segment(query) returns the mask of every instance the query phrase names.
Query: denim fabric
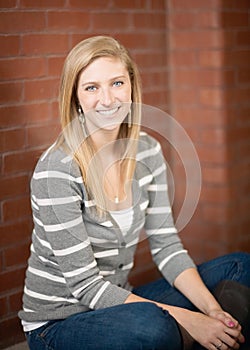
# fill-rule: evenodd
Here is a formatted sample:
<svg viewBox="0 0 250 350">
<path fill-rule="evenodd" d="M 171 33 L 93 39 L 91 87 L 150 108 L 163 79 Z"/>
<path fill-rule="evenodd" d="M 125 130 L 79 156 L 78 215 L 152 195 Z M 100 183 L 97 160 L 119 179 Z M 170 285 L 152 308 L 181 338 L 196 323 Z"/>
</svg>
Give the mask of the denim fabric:
<svg viewBox="0 0 250 350">
<path fill-rule="evenodd" d="M 109 350 L 123 350 L 127 349 L 132 350 L 162 349 L 167 350 L 181 349 L 181 338 L 177 324 L 173 318 L 165 311 L 150 303 L 133 303 L 129 304 L 124 304 L 99 310 L 76 314 L 64 320 L 60 320 L 52 321 L 36 330 L 25 333 L 31 350 L 86 350 L 90 349 Z M 233 279 L 250 287 L 250 254 L 236 253 L 215 259 L 209 262 L 197 266 L 201 276 L 208 288 L 212 291 L 221 280 L 228 279 Z M 157 301 L 190 309 L 195 311 L 195 308 L 185 297 L 174 288 L 169 285 L 164 279 L 157 281 L 133 290 L 135 294 Z"/>
</svg>

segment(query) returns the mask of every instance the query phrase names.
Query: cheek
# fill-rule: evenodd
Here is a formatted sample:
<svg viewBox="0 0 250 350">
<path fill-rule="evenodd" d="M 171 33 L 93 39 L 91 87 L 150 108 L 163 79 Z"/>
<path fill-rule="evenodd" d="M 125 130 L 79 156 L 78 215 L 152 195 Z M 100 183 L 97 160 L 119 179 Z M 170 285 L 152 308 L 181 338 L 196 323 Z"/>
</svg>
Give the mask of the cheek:
<svg viewBox="0 0 250 350">
<path fill-rule="evenodd" d="M 94 108 L 96 103 L 96 97 L 92 95 L 93 96 L 87 96 L 87 97 L 82 94 L 78 94 L 78 99 L 80 103 L 84 113 Z"/>
</svg>

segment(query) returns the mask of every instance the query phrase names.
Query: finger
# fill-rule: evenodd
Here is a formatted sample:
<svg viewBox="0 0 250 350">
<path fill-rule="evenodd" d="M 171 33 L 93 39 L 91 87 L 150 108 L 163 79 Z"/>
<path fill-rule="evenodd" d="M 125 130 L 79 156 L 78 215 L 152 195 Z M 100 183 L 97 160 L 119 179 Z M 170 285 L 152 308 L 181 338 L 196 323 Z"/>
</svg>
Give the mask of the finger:
<svg viewBox="0 0 250 350">
<path fill-rule="evenodd" d="M 230 336 L 226 333 L 224 333 L 221 337 L 221 341 L 228 347 L 231 349 L 239 349 L 240 346 L 238 342 L 238 339 L 239 338 Z"/>
</svg>

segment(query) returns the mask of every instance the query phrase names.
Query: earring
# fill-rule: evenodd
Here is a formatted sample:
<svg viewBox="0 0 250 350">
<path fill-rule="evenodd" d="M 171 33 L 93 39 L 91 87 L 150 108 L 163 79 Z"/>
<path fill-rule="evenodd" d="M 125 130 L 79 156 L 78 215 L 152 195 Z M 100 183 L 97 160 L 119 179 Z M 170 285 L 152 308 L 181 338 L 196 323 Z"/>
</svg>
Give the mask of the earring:
<svg viewBox="0 0 250 350">
<path fill-rule="evenodd" d="M 130 110 L 127 117 L 128 121 L 128 128 L 131 128 L 132 124 L 132 119 L 131 110 Z"/>
<path fill-rule="evenodd" d="M 81 106 L 78 107 L 79 119 L 81 124 L 84 125 L 85 121 L 85 117 L 83 112 Z"/>
<path fill-rule="evenodd" d="M 84 137 L 85 139 L 87 135 L 85 125 L 85 116 L 83 112 L 82 108 L 79 104 L 78 111 L 79 115 L 78 116 L 80 123 L 81 124 Z"/>
</svg>

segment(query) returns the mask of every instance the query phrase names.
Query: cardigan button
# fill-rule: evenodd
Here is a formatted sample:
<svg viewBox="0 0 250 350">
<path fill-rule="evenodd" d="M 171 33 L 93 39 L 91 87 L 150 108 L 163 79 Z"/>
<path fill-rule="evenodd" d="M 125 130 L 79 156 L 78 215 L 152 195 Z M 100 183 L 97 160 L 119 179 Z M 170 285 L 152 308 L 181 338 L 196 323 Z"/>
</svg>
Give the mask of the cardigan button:
<svg viewBox="0 0 250 350">
<path fill-rule="evenodd" d="M 120 268 L 118 269 L 122 269 L 124 265 L 122 264 L 121 263 L 118 267 Z"/>
</svg>

